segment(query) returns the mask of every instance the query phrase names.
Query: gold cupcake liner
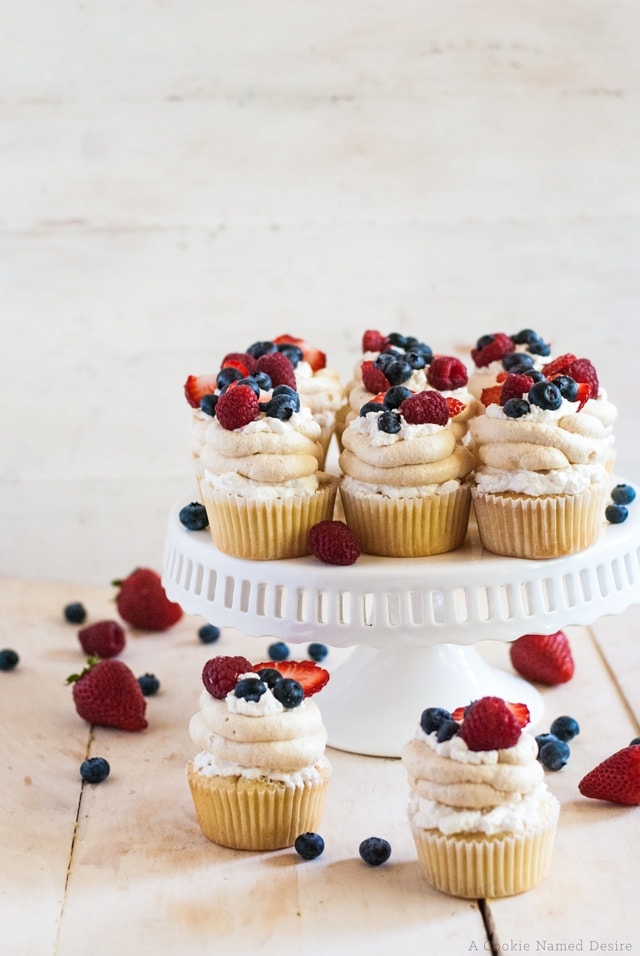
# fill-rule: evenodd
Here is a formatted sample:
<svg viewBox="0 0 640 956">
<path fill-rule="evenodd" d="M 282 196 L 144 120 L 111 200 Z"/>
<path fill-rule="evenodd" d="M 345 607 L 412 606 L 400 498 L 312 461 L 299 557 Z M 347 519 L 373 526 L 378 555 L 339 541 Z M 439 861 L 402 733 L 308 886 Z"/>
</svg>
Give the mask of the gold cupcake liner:
<svg viewBox="0 0 640 956">
<path fill-rule="evenodd" d="M 221 551 L 232 556 L 257 560 L 270 560 L 299 557 L 310 553 L 308 542 L 308 532 L 315 523 L 332 518 L 336 498 L 337 480 L 328 474 L 319 473 L 320 484 L 318 490 L 311 495 L 261 501 L 238 495 L 214 490 L 207 480 L 201 481 L 200 487 L 203 503 L 207 511 L 210 532 L 215 545 Z"/>
<path fill-rule="evenodd" d="M 527 891 L 542 881 L 546 876 L 550 867 L 559 808 L 557 801 L 553 797 L 547 804 L 547 819 L 537 829 L 519 834 L 501 834 L 493 836 L 478 834 L 445 835 L 436 830 L 421 830 L 411 825 L 421 870 L 428 883 L 440 891 L 449 895 L 472 899 L 507 897 Z"/>
<path fill-rule="evenodd" d="M 481 493 L 472 488 L 473 504 L 480 538 L 484 549 L 500 555 L 533 559 L 547 559 L 577 553 L 591 546 L 598 539 L 603 525 L 607 491 L 603 484 L 589 488 L 579 494 L 536 497 L 511 493 Z"/>
<path fill-rule="evenodd" d="M 204 776 L 196 771 L 190 762 L 186 771 L 198 822 L 204 836 L 216 844 L 240 850 L 272 850 L 292 846 L 298 835 L 318 829 L 322 815 L 329 779 L 329 772 L 318 768 L 322 778 L 318 784 L 307 783 L 292 788 L 281 782 L 260 778 L 251 780 L 241 777 Z"/>
<path fill-rule="evenodd" d="M 471 500 L 469 487 L 461 484 L 455 491 L 414 498 L 390 498 L 375 494 L 365 497 L 354 495 L 340 486 L 340 495 L 347 523 L 359 539 L 363 551 L 369 554 L 390 557 L 417 557 L 434 555 L 454 550 L 462 544 L 467 532 Z"/>
</svg>

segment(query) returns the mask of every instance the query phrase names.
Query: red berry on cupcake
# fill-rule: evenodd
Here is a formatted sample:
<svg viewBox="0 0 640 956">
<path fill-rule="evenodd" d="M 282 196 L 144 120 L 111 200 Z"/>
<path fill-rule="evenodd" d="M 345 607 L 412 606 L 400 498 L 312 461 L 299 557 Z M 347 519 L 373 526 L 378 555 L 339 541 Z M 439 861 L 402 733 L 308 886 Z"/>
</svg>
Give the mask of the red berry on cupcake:
<svg viewBox="0 0 640 956">
<path fill-rule="evenodd" d="M 449 419 L 449 409 L 445 399 L 436 389 L 419 392 L 404 400 L 399 408 L 400 413 L 408 424 L 424 424 L 431 423 L 445 426 Z"/>
<path fill-rule="evenodd" d="M 221 426 L 228 430 L 234 430 L 242 427 L 257 419 L 260 411 L 258 396 L 250 385 L 239 383 L 231 383 L 219 398 L 215 408 L 215 414 Z"/>
<path fill-rule="evenodd" d="M 427 372 L 427 380 L 430 386 L 440 391 L 449 391 L 464 387 L 468 381 L 468 372 L 461 360 L 451 356 L 436 356 L 428 367 Z"/>
<path fill-rule="evenodd" d="M 521 723 L 507 703 L 500 697 L 488 696 L 476 700 L 465 709 L 463 721 L 458 733 L 471 751 L 480 751 L 504 749 L 515 746 L 521 735 Z"/>
<path fill-rule="evenodd" d="M 241 674 L 254 672 L 254 668 L 250 661 L 241 655 L 229 656 L 222 655 L 210 659 L 205 663 L 202 673 L 202 680 L 206 689 L 212 697 L 222 700 L 235 688 L 238 679 Z"/>
</svg>

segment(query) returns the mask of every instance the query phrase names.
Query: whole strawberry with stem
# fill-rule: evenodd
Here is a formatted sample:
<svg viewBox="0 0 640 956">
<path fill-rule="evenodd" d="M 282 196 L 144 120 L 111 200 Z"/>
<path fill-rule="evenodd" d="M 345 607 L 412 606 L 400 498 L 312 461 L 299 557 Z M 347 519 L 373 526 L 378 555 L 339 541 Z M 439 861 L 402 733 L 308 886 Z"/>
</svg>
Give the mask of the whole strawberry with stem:
<svg viewBox="0 0 640 956">
<path fill-rule="evenodd" d="M 116 579 L 111 583 L 119 589 L 116 599 L 116 606 L 121 617 L 134 628 L 144 631 L 165 631 L 180 620 L 183 614 L 181 606 L 169 600 L 167 596 L 158 573 L 151 569 L 142 567 L 135 570 L 124 579 Z"/>
<path fill-rule="evenodd" d="M 573 677 L 575 666 L 569 642 L 566 635 L 561 629 L 551 634 L 526 634 L 515 640 L 510 647 L 510 656 L 512 665 L 519 674 L 530 681 L 552 686 L 567 682 Z"/>
<path fill-rule="evenodd" d="M 74 674 L 67 678 L 67 683 L 72 685 L 72 693 L 77 712 L 83 719 L 92 724 L 101 726 L 112 727 L 131 732 L 140 731 L 148 726 L 145 718 L 146 702 L 135 674 L 124 662 L 115 659 L 99 660 L 95 658 L 89 658 L 85 667 L 80 674 Z"/>
</svg>

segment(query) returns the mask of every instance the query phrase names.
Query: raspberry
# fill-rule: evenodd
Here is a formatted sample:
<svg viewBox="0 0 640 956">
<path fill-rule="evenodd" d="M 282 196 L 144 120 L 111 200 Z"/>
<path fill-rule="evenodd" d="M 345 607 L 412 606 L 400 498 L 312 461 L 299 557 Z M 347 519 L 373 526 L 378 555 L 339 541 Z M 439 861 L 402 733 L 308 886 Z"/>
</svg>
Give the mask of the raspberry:
<svg viewBox="0 0 640 956">
<path fill-rule="evenodd" d="M 485 344 L 477 345 L 471 351 L 471 356 L 475 364 L 478 368 L 487 366 L 493 362 L 501 359 L 507 354 L 514 351 L 515 346 L 510 336 L 504 333 L 495 333 L 490 336 L 486 336 L 478 341 Z M 485 339 L 490 340 L 485 342 Z"/>
<path fill-rule="evenodd" d="M 228 693 L 234 689 L 239 676 L 244 673 L 253 672 L 253 666 L 244 656 L 219 656 L 211 659 L 205 663 L 202 673 L 202 680 L 206 689 L 214 698 L 222 700 Z"/>
<path fill-rule="evenodd" d="M 233 367 L 241 372 L 243 377 L 249 376 L 255 368 L 256 360 L 253 356 L 248 353 L 229 353 L 222 359 L 221 368 Z"/>
<path fill-rule="evenodd" d="M 269 377 L 274 388 L 279 385 L 287 385 L 292 388 L 296 389 L 296 383 L 294 366 L 284 353 L 280 352 L 269 352 L 262 355 L 257 359 L 254 371 L 255 373 L 262 372 L 266 373 Z"/>
<path fill-rule="evenodd" d="M 521 730 L 520 724 L 517 718 L 504 700 L 498 697 L 487 696 L 473 702 L 465 711 L 464 719 L 458 734 L 466 743 L 469 749 L 473 751 L 480 751 L 504 749 L 514 746 L 520 738 Z"/>
<path fill-rule="evenodd" d="M 309 530 L 308 541 L 313 554 L 324 563 L 344 566 L 352 564 L 357 560 L 361 552 L 360 544 L 352 530 L 342 521 L 327 520 L 318 523 Z"/>
<path fill-rule="evenodd" d="M 567 366 L 562 373 L 570 376 L 578 383 L 585 383 L 589 385 L 590 397 L 597 397 L 599 390 L 599 379 L 595 368 L 589 359 L 583 358 L 578 358 Z"/>
<path fill-rule="evenodd" d="M 228 430 L 233 430 L 241 427 L 257 419 L 259 414 L 259 400 L 252 388 L 248 385 L 240 384 L 236 385 L 232 384 L 218 399 L 215 410 L 216 416 L 221 425 Z"/>
<path fill-rule="evenodd" d="M 524 374 L 509 374 L 504 381 L 500 395 L 500 405 L 504 406 L 507 401 L 512 398 L 520 399 L 529 392 L 534 383 L 532 378 Z"/>
<path fill-rule="evenodd" d="M 445 426 L 449 419 L 449 409 L 445 399 L 436 389 L 418 393 L 403 401 L 399 409 L 406 422 L 410 424 L 419 424 L 432 423 Z"/>
<path fill-rule="evenodd" d="M 89 625 L 78 632 L 78 638 L 83 650 L 87 656 L 96 656 L 104 659 L 117 656 L 124 648 L 126 641 L 124 628 L 115 620 L 102 620 Z"/>
<path fill-rule="evenodd" d="M 363 335 L 362 342 L 362 352 L 379 352 L 383 350 L 387 344 L 387 337 L 376 330 L 366 330 Z"/>
<path fill-rule="evenodd" d="M 464 387 L 468 381 L 468 375 L 466 367 L 459 359 L 449 356 L 436 356 L 428 368 L 427 379 L 432 388 L 442 391 L 447 391 Z"/>
<path fill-rule="evenodd" d="M 385 392 L 389 389 L 391 384 L 382 370 L 374 365 L 373 361 L 364 361 L 361 366 L 363 385 L 367 391 L 376 394 L 381 392 Z"/>
</svg>

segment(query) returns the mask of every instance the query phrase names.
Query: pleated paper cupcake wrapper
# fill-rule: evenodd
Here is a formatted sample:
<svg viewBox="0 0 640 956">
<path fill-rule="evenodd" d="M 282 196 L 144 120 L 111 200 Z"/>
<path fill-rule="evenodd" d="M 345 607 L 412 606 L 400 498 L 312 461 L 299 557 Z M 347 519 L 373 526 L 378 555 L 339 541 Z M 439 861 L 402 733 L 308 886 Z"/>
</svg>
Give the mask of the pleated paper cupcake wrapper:
<svg viewBox="0 0 640 956">
<path fill-rule="evenodd" d="M 203 480 L 200 486 L 203 502 L 207 511 L 210 532 L 215 545 L 220 551 L 236 557 L 257 560 L 272 560 L 297 557 L 311 553 L 308 543 L 308 532 L 315 523 L 332 519 L 336 496 L 337 479 L 323 473 L 320 478 L 320 488 L 312 495 L 262 501 L 228 493 L 215 491 L 209 482 Z"/>
<path fill-rule="evenodd" d="M 487 550 L 500 555 L 533 559 L 543 559 L 559 557 L 580 552 L 594 544 L 598 538 L 603 526 L 607 491 L 604 486 L 594 486 L 577 495 L 535 497 L 511 494 L 484 494 L 472 489 L 475 516 L 482 545 Z"/>
<path fill-rule="evenodd" d="M 557 816 L 557 810 L 554 819 L 546 826 L 525 835 L 505 834 L 488 837 L 480 835 L 445 835 L 436 830 L 421 830 L 411 826 L 421 869 L 428 883 L 440 891 L 449 895 L 472 899 L 507 897 L 527 891 L 542 881 L 548 873 L 552 856 Z"/>
<path fill-rule="evenodd" d="M 456 491 L 419 498 L 390 498 L 375 494 L 368 497 L 352 495 L 341 487 L 340 495 L 347 522 L 358 538 L 365 553 L 390 557 L 414 557 L 434 555 L 454 550 L 462 544 L 466 535 L 471 502 L 470 489 L 466 486 L 460 486 Z"/>
<path fill-rule="evenodd" d="M 188 778 L 198 822 L 204 836 L 216 844 L 240 850 L 272 850 L 293 846 L 298 835 L 318 829 L 321 820 L 329 778 L 327 773 L 318 784 L 306 784 L 291 788 L 280 782 L 230 777 L 205 777 L 188 766 Z"/>
</svg>

